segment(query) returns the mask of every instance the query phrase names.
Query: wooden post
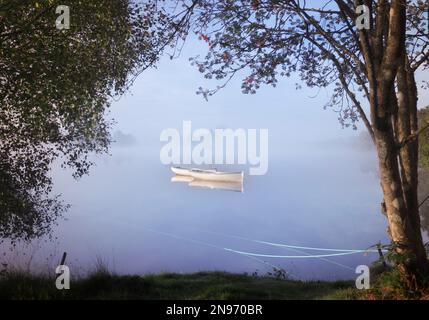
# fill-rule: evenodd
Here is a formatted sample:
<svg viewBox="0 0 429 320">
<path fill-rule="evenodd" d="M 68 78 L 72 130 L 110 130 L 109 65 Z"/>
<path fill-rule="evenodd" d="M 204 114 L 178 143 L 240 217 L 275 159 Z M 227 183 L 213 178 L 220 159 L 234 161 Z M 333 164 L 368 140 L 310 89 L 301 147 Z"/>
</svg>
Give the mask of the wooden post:
<svg viewBox="0 0 429 320">
<path fill-rule="evenodd" d="M 68 253 L 64 252 L 63 253 L 59 266 L 64 265 L 66 258 L 67 254 Z M 55 270 L 55 275 L 58 276 L 58 275 Z"/>
<path fill-rule="evenodd" d="M 67 254 L 68 253 L 64 252 L 61 260 L 60 265 L 64 265 L 66 258 Z"/>
<path fill-rule="evenodd" d="M 377 248 L 380 258 L 380 259 L 382 262 L 384 267 L 387 268 L 387 265 L 385 260 L 384 257 L 381 247 L 381 244 L 379 243 L 377 244 Z"/>
</svg>

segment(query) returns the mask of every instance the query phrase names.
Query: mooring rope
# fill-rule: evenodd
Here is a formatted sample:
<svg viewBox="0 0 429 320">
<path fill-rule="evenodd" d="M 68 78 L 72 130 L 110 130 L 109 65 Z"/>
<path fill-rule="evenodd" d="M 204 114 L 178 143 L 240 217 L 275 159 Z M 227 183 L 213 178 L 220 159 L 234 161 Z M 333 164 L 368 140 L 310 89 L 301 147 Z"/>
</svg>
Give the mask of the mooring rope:
<svg viewBox="0 0 429 320">
<path fill-rule="evenodd" d="M 378 253 L 378 249 L 349 249 L 327 248 L 315 247 L 301 246 L 291 245 L 287 244 L 277 243 L 260 240 L 248 238 L 240 236 L 224 234 L 207 230 L 197 229 L 201 231 L 218 235 L 228 237 L 239 239 L 272 246 L 289 248 L 292 249 L 298 249 L 318 251 L 339 252 L 344 252 L 367 253 Z M 388 251 L 383 249 L 382 251 L 384 252 Z"/>
<path fill-rule="evenodd" d="M 346 252 L 329 254 L 315 255 L 276 255 L 264 254 L 249 252 L 245 252 L 232 249 L 228 248 L 224 248 L 225 249 L 223 250 L 232 251 L 236 253 L 246 255 L 259 257 L 276 258 L 291 259 L 295 259 L 316 258 L 331 257 L 338 256 L 342 256 L 355 254 L 362 253 L 360 252 Z"/>
<path fill-rule="evenodd" d="M 251 241 L 259 241 L 257 240 L 233 235 L 229 235 L 217 232 L 207 230 L 197 229 L 195 229 L 201 232 L 209 233 L 225 237 L 234 238 L 242 240 Z M 323 257 L 319 257 L 318 259 L 325 262 L 344 268 L 352 271 L 356 270 L 351 267 L 336 261 L 331 260 Z M 306 256 L 312 255 L 309 253 L 295 248 L 296 246 L 291 247 L 290 245 L 287 249 L 303 254 L 308 255 Z M 252 256 L 247 256 L 250 257 Z"/>
<path fill-rule="evenodd" d="M 284 269 L 267 261 L 258 258 L 270 258 L 293 259 L 319 259 L 327 262 L 350 270 L 354 270 L 353 268 L 337 262 L 326 259 L 328 257 L 343 256 L 361 253 L 372 252 L 378 252 L 375 250 L 342 249 L 319 248 L 313 247 L 297 246 L 281 244 L 247 238 L 239 236 L 227 235 L 215 232 L 199 230 L 201 231 L 238 239 L 250 241 L 274 246 L 283 247 L 305 254 L 306 255 L 278 255 L 266 254 L 236 250 L 231 248 L 218 246 L 204 241 L 188 238 L 175 234 L 158 230 L 151 228 L 139 226 L 115 219 L 115 222 L 129 226 L 138 229 L 142 229 L 151 232 L 170 237 L 205 246 L 224 251 L 241 255 L 259 262 L 263 264 L 279 270 Z M 337 253 L 313 255 L 298 249 L 303 249 L 325 251 L 338 251 L 342 250 L 342 252 Z"/>
<path fill-rule="evenodd" d="M 189 242 L 216 249 L 229 252 L 230 254 L 235 252 L 232 250 L 226 250 L 225 248 L 202 241 L 189 238 L 185 237 L 179 235 L 150 228 L 146 227 L 138 226 L 115 219 L 115 222 L 125 225 L 130 226 L 136 229 L 141 229 L 146 230 L 150 232 L 162 235 Z M 240 255 L 248 258 L 275 269 L 280 270 L 284 269 L 279 266 L 269 262 L 263 260 L 256 257 L 257 256 L 244 255 Z M 287 271 L 287 274 L 297 279 L 299 278 Z"/>
<path fill-rule="evenodd" d="M 341 256 L 354 254 L 361 253 L 360 251 L 356 251 L 339 253 L 330 254 L 314 255 L 277 255 L 263 254 L 250 252 L 246 252 L 233 249 L 225 247 L 222 247 L 215 245 L 202 241 L 189 238 L 185 238 L 185 237 L 174 234 L 161 231 L 145 227 L 143 229 L 156 233 L 165 235 L 176 238 L 203 245 L 209 246 L 213 248 L 220 249 L 227 251 L 249 256 L 257 257 L 280 258 L 288 258 L 292 259 L 297 258 L 297 259 L 312 258 L 319 258 L 326 257 Z"/>
</svg>

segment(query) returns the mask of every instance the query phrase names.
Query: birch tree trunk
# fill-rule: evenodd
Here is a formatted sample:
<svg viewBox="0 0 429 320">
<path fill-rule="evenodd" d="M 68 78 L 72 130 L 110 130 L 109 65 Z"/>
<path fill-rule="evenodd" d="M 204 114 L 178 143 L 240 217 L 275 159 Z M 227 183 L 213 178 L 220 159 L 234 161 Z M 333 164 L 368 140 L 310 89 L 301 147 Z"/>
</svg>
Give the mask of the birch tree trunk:
<svg viewBox="0 0 429 320">
<path fill-rule="evenodd" d="M 382 60 L 377 64 L 377 58 L 367 62 L 370 67 L 369 74 L 375 76 L 369 77 L 371 88 L 371 95 L 370 99 L 372 124 L 378 157 L 381 184 L 389 227 L 388 232 L 394 245 L 395 250 L 399 255 L 398 266 L 409 289 L 418 290 L 427 286 L 426 280 L 429 273 L 429 265 L 421 235 L 417 193 L 418 176 L 417 101 L 417 91 L 414 76 L 414 71 L 410 68 L 406 53 L 405 40 L 406 7 L 402 0 L 392 0 L 389 13 L 389 18 L 385 22 L 379 21 L 379 28 L 387 32 L 386 42 L 383 49 L 384 53 Z"/>
</svg>

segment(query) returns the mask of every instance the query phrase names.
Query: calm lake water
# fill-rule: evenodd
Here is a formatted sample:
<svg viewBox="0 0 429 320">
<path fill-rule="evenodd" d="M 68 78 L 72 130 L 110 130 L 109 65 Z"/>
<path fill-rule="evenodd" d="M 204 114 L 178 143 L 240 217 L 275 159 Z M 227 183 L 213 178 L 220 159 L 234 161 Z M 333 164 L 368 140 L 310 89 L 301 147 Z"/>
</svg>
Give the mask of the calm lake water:
<svg viewBox="0 0 429 320">
<path fill-rule="evenodd" d="M 36 241 L 7 254 L 13 260 L 41 267 L 47 259 L 56 264 L 64 250 L 68 253 L 67 261 L 72 273 L 92 268 L 98 257 L 102 258 L 111 270 L 119 273 L 188 272 L 204 270 L 224 270 L 233 272 L 266 273 L 275 265 L 283 268 L 293 276 L 302 279 L 325 279 L 354 278 L 356 265 L 369 263 L 377 258 L 376 254 L 358 254 L 320 259 L 295 259 L 250 257 L 225 249 L 269 255 L 291 255 L 326 254 L 330 252 L 300 251 L 258 243 L 251 240 L 257 240 L 299 246 L 350 249 L 364 249 L 379 242 L 387 243 L 385 219 L 379 209 L 381 198 L 374 151 L 367 147 L 361 132 L 341 129 L 333 112 L 321 110 L 322 101 L 307 98 L 312 92 L 296 92 L 290 85 L 274 90 L 263 90 L 255 96 L 244 96 L 233 86 L 207 102 L 193 93 L 202 78 L 189 75 L 188 63 L 162 68 L 134 85 L 134 96 L 127 96 L 114 105 L 113 114 L 118 123 L 114 130 L 117 143 L 112 146 L 111 155 L 95 158 L 96 165 L 88 176 L 74 182 L 69 172 L 54 168 L 55 192 L 63 194 L 63 199 L 72 205 L 65 219 L 60 220 L 54 231 L 55 241 Z M 162 144 L 159 139 L 161 130 L 170 127 L 180 129 L 184 120 L 192 120 L 193 128 L 269 128 L 269 170 L 264 176 L 245 176 L 244 193 L 190 187 L 184 183 L 171 183 L 172 172 L 169 167 L 160 163 L 159 154 Z M 228 166 L 226 170 L 248 170 L 247 166 Z M 167 86 L 169 94 L 162 94 Z"/>
<path fill-rule="evenodd" d="M 386 223 L 377 206 L 380 196 L 376 174 L 364 166 L 372 158 L 370 153 L 350 148 L 313 148 L 311 156 L 295 158 L 291 156 L 271 162 L 266 176 L 245 176 L 243 193 L 191 187 L 181 183 L 170 183 L 172 175 L 168 166 L 162 165 L 157 157 L 159 149 L 141 154 L 138 145 L 128 148 L 114 148 L 111 157 L 100 158 L 91 175 L 79 181 L 73 181 L 67 172 L 60 172 L 56 178 L 57 189 L 64 193 L 64 199 L 73 205 L 65 220 L 61 220 L 55 232 L 58 237 L 57 241 L 39 244 L 40 248 L 34 251 L 36 260 L 53 253 L 57 255 L 67 250 L 69 263 L 78 267 L 91 267 L 99 256 L 117 273 L 140 273 L 166 271 L 185 272 L 204 270 L 224 270 L 236 272 L 268 272 L 273 265 L 283 268 L 293 276 L 306 279 L 353 278 L 356 265 L 371 263 L 377 256 L 359 254 L 321 259 L 250 258 L 225 249 L 272 255 L 298 255 L 331 253 L 306 250 L 295 250 L 267 245 L 251 241 L 256 240 L 292 245 L 329 248 L 364 249 L 380 241 L 386 243 L 385 229 Z M 244 167 L 227 167 L 232 170 Z"/>
</svg>

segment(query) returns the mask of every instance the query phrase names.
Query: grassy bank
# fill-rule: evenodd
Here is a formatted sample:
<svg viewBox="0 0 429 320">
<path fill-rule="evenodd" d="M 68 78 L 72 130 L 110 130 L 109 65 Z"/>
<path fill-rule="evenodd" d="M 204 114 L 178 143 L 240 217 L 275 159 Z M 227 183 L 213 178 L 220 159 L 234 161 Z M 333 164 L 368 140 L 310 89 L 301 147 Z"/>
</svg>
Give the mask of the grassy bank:
<svg viewBox="0 0 429 320">
<path fill-rule="evenodd" d="M 125 276 L 115 275 L 105 272 L 98 272 L 81 279 L 71 281 L 70 290 L 57 290 L 55 286 L 55 280 L 51 278 L 26 274 L 18 272 L 11 272 L 0 277 L 0 299 L 351 299 L 356 298 L 356 292 L 353 288 L 354 283 L 347 281 L 328 282 L 324 281 L 312 281 L 306 282 L 290 280 L 282 280 L 269 277 L 259 277 L 221 272 L 202 272 L 187 274 L 165 273 L 141 276 Z"/>
</svg>

